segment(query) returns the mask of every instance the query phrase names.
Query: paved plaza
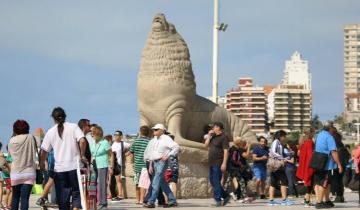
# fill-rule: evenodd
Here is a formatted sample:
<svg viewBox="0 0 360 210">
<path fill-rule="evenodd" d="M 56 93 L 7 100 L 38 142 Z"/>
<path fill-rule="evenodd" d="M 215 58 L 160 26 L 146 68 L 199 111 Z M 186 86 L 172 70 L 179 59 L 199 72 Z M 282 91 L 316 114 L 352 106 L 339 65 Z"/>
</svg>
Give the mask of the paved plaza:
<svg viewBox="0 0 360 210">
<path fill-rule="evenodd" d="M 225 209 L 227 210 L 243 208 L 244 209 L 265 209 L 269 210 L 276 209 L 286 209 L 297 210 L 308 209 L 303 207 L 302 203 L 303 199 L 302 198 L 292 199 L 295 201 L 295 205 L 291 206 L 267 206 L 267 200 L 257 200 L 253 202 L 255 203 L 249 204 L 240 204 L 233 201 L 228 205 L 220 208 L 216 208 L 217 209 Z M 174 209 L 190 210 L 215 209 L 209 206 L 214 201 L 211 199 L 178 199 L 179 206 Z M 345 196 L 347 202 L 342 204 L 336 204 L 335 209 L 348 209 L 346 210 L 355 209 L 359 209 L 358 204 L 358 196 L 357 192 L 353 192 L 349 193 L 346 193 Z M 146 209 L 141 206 L 135 204 L 135 199 L 129 199 L 119 202 L 109 202 L 109 210 L 130 209 L 128 210 L 135 209 Z M 38 196 L 32 195 L 30 201 L 30 209 L 41 209 L 34 204 Z M 315 209 L 314 207 L 310 209 Z M 158 208 L 162 209 L 161 207 Z"/>
</svg>

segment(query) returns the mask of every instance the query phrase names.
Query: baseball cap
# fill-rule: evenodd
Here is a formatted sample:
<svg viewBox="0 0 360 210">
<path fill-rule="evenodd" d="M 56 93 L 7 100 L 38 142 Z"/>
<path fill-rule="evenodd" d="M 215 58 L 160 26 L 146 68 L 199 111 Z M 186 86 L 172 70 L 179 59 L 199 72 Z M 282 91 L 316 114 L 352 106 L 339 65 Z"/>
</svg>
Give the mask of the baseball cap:
<svg viewBox="0 0 360 210">
<path fill-rule="evenodd" d="M 152 126 L 152 130 L 158 130 L 158 129 L 166 131 L 166 127 L 162 124 L 156 124 L 153 128 Z"/>
</svg>

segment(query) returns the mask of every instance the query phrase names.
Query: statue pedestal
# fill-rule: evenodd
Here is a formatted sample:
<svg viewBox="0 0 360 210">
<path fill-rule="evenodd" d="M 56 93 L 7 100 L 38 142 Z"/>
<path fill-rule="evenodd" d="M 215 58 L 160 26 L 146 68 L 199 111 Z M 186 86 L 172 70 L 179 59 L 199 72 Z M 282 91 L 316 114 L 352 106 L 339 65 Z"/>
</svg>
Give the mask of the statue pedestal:
<svg viewBox="0 0 360 210">
<path fill-rule="evenodd" d="M 181 151 L 178 156 L 179 162 L 179 169 L 178 192 L 178 197 L 183 199 L 196 198 L 208 198 L 212 196 L 211 186 L 209 180 L 208 175 L 209 171 L 208 166 L 208 150 L 201 150 L 193 148 L 185 147 L 181 147 Z"/>
<path fill-rule="evenodd" d="M 181 151 L 178 155 L 179 163 L 179 178 L 177 187 L 178 189 L 178 198 L 186 199 L 191 198 L 208 198 L 212 196 L 211 186 L 208 177 L 208 150 L 201 150 L 193 148 L 185 147 L 181 147 Z M 125 197 L 130 198 L 135 198 L 135 186 L 132 180 L 133 176 L 133 161 L 131 157 L 126 157 L 125 178 L 123 178 L 123 184 Z"/>
</svg>

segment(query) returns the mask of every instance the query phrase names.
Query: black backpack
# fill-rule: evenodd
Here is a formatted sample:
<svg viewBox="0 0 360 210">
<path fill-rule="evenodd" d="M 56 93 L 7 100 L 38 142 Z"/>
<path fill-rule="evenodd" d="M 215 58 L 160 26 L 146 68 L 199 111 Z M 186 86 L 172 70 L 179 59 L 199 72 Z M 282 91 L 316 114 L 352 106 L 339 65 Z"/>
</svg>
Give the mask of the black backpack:
<svg viewBox="0 0 360 210">
<path fill-rule="evenodd" d="M 341 165 L 345 168 L 348 163 L 351 157 L 351 156 L 349 152 L 346 148 L 347 147 L 339 147 L 337 150 Z"/>
</svg>

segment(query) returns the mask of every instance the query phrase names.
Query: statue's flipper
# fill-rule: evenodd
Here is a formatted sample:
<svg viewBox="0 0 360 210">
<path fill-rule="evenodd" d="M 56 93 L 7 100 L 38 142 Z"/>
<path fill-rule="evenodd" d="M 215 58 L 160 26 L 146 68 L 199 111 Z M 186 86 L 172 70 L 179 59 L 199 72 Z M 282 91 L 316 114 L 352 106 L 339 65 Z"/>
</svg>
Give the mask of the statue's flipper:
<svg viewBox="0 0 360 210">
<path fill-rule="evenodd" d="M 179 113 L 174 115 L 168 120 L 168 131 L 175 136 L 175 141 L 181 146 L 189 147 L 191 148 L 206 149 L 204 144 L 186 139 L 184 137 L 182 129 L 181 128 L 183 115 Z"/>
</svg>

